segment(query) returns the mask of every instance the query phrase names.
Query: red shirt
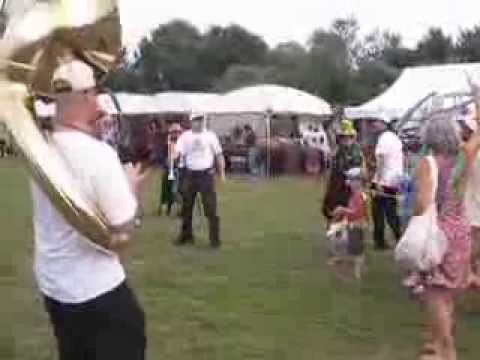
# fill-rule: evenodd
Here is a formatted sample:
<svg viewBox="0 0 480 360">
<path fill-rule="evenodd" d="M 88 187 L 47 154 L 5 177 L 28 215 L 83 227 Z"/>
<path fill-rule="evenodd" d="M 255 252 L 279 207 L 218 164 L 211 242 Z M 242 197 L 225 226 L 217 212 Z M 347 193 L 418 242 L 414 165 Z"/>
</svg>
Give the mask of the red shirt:
<svg viewBox="0 0 480 360">
<path fill-rule="evenodd" d="M 348 212 L 346 213 L 346 217 L 349 222 L 359 222 L 366 221 L 368 217 L 367 206 L 366 199 L 361 191 L 357 191 L 352 193 L 348 206 Z"/>
</svg>

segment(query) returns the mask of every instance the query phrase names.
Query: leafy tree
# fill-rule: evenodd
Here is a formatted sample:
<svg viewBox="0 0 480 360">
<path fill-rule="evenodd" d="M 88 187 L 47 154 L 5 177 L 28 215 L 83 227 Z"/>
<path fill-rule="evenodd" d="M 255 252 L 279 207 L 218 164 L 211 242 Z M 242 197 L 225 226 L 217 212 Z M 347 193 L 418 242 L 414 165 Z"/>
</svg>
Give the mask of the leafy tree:
<svg viewBox="0 0 480 360">
<path fill-rule="evenodd" d="M 309 92 L 320 95 L 330 101 L 337 102 L 345 101 L 347 97 L 350 77 L 349 49 L 343 38 L 334 32 L 319 29 L 315 31 L 309 43 L 310 47 L 305 67 L 302 74 L 301 87 Z"/>
<path fill-rule="evenodd" d="M 473 62 L 480 61 L 480 26 L 476 26 L 472 29 L 468 29 L 461 31 L 457 41 L 456 52 L 460 60 L 460 61 Z"/>
<path fill-rule="evenodd" d="M 105 81 L 105 86 L 111 90 L 116 91 L 129 91 L 133 92 L 140 91 L 142 82 L 140 78 L 134 68 L 132 63 L 129 61 L 128 56 L 126 49 L 122 49 L 120 57 L 120 66 L 116 69 L 109 73 Z"/>
<path fill-rule="evenodd" d="M 355 65 L 358 59 L 361 49 L 362 45 L 358 38 L 358 33 L 360 28 L 357 20 L 353 16 L 348 18 L 342 18 L 334 20 L 331 26 L 330 32 L 338 36 L 342 41 L 347 51 L 347 60 L 351 66 Z"/>
<path fill-rule="evenodd" d="M 425 37 L 421 40 L 417 46 L 418 63 L 431 64 L 437 64 L 446 63 L 452 60 L 454 52 L 454 45 L 452 39 L 444 34 L 443 30 L 439 28 L 431 28 Z"/>
<path fill-rule="evenodd" d="M 193 91 L 206 89 L 209 84 L 200 70 L 199 61 L 202 37 L 198 29 L 190 23 L 180 20 L 176 20 L 159 27 L 151 33 L 150 37 L 143 39 L 140 44 L 135 65 L 135 69 L 140 73 L 144 89 L 150 91 L 173 90 L 183 90 L 188 89 Z"/>
<path fill-rule="evenodd" d="M 272 74 L 269 80 L 277 84 L 294 87 L 301 87 L 301 77 L 307 62 L 308 54 L 307 50 L 301 45 L 295 42 L 289 42 L 287 43 L 282 43 L 270 51 L 268 62 L 269 66 L 275 68 L 270 71 Z"/>
<path fill-rule="evenodd" d="M 268 67 L 256 65 L 232 65 L 227 70 L 223 77 L 215 83 L 214 90 L 220 92 L 226 92 L 247 86 L 266 83 L 278 83 L 274 81 L 277 71 L 277 69 L 273 67 Z"/>
<path fill-rule="evenodd" d="M 344 104 L 357 104 L 379 94 L 392 83 L 404 67 L 428 64 L 439 64 L 454 61 L 480 61 L 480 26 L 462 30 L 456 42 L 439 28 L 431 28 L 413 50 L 403 46 L 401 36 L 387 31 L 376 30 L 364 38 L 359 37 L 359 25 L 355 17 L 336 19 L 328 29 L 320 28 L 314 31 L 306 47 L 294 42 L 283 43 L 271 49 L 261 37 L 237 25 L 211 27 L 206 33 L 201 33 L 194 25 L 182 20 L 177 20 L 161 25 L 142 41 L 133 59 L 124 55 L 124 64 L 107 78 L 107 85 L 114 90 L 151 92 L 167 90 L 213 91 L 226 91 L 244 86 L 262 83 L 274 83 L 298 88 L 320 96 L 333 103 Z"/>
<path fill-rule="evenodd" d="M 231 25 L 227 27 L 214 26 L 204 35 L 199 56 L 199 60 L 200 70 L 211 79 L 219 79 L 231 65 L 260 65 L 264 64 L 268 53 L 268 46 L 262 38 L 249 32 L 245 29 L 238 25 Z"/>
</svg>

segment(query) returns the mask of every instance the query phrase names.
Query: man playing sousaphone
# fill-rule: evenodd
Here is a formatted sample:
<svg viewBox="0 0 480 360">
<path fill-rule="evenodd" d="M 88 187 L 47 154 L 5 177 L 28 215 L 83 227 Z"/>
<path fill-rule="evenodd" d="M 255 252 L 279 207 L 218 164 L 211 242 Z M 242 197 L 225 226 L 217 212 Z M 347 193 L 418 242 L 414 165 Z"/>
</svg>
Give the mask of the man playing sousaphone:
<svg viewBox="0 0 480 360">
<path fill-rule="evenodd" d="M 138 204 L 135 196 L 139 191 L 145 178 L 139 167 L 131 167 L 125 172 L 115 151 L 109 146 L 96 138 L 100 110 L 96 95 L 96 83 L 93 69 L 79 60 L 73 60 L 58 66 L 53 75 L 52 86 L 56 94 L 57 113 L 52 134 L 52 145 L 57 147 L 84 194 L 95 203 L 107 219 L 113 233 L 113 238 L 121 241 L 112 241 L 106 250 L 95 245 L 71 226 L 57 210 L 51 200 L 36 183 L 32 182 L 34 209 L 35 247 L 35 268 L 36 278 L 52 323 L 57 340 L 60 360 L 120 359 L 137 360 L 144 359 L 146 343 L 144 314 L 126 280 L 125 272 L 118 255 L 124 248 L 131 234 Z"/>
</svg>

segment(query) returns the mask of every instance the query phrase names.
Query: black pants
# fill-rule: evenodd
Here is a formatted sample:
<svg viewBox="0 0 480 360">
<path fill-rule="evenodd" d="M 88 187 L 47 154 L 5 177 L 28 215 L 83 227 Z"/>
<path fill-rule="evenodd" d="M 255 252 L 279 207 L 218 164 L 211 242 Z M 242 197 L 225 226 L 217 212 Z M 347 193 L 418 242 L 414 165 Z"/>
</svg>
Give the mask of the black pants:
<svg viewBox="0 0 480 360">
<path fill-rule="evenodd" d="M 76 305 L 63 304 L 49 298 L 45 298 L 45 305 L 53 326 L 59 349 L 59 360 L 144 360 L 146 347 L 145 324 L 144 314 L 133 293 L 124 282 L 122 285 L 108 293 L 86 303 Z"/>
<path fill-rule="evenodd" d="M 374 195 L 372 203 L 372 212 L 374 224 L 374 239 L 376 248 L 382 249 L 386 247 L 385 238 L 385 219 L 386 219 L 394 234 L 397 241 L 401 238 L 401 222 L 398 213 L 398 208 L 397 199 L 394 197 L 395 193 L 387 190 L 388 194 L 382 195 Z"/>
<path fill-rule="evenodd" d="M 219 231 L 219 218 L 217 214 L 217 196 L 215 190 L 214 170 L 200 171 L 194 171 L 186 170 L 183 181 L 183 207 L 182 216 L 183 220 L 181 237 L 180 242 L 185 242 L 193 239 L 193 234 L 192 223 L 194 206 L 197 194 L 200 193 L 204 211 L 209 223 L 209 231 L 210 241 L 212 245 L 216 246 L 220 244 Z"/>
<path fill-rule="evenodd" d="M 2 157 L 2 158 L 6 156 L 7 152 L 7 145 L 5 141 L 4 140 L 0 140 L 0 157 Z"/>
<path fill-rule="evenodd" d="M 175 186 L 174 180 L 169 180 L 169 170 L 164 170 L 161 181 L 162 181 L 161 197 L 159 210 L 161 210 L 162 206 L 165 205 L 167 206 L 167 215 L 169 215 L 175 200 L 176 193 L 174 188 Z"/>
</svg>

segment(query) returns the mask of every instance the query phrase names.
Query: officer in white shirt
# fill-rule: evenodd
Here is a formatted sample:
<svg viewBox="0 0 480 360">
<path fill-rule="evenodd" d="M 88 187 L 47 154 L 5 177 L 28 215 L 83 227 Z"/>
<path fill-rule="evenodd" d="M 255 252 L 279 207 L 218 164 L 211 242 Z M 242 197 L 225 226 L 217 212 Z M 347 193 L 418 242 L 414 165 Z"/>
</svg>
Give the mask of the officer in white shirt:
<svg viewBox="0 0 480 360">
<path fill-rule="evenodd" d="M 138 167 L 130 167 L 126 173 L 115 151 L 108 145 L 96 138 L 100 111 L 97 99 L 94 70 L 80 60 L 73 60 L 60 66 L 54 73 L 52 85 L 57 94 L 57 113 L 52 134 L 52 141 L 62 154 L 83 192 L 96 203 L 108 220 L 114 235 L 108 249 L 99 248 L 83 236 L 66 221 L 40 187 L 32 180 L 35 243 L 34 264 L 37 283 L 44 298 L 57 341 L 60 360 L 87 360 L 110 359 L 144 360 L 146 344 L 144 313 L 126 282 L 125 272 L 118 255 L 128 245 L 138 204 L 134 195 L 141 186 L 145 176 Z"/>
<path fill-rule="evenodd" d="M 181 234 L 176 244 L 183 245 L 189 243 L 193 243 L 194 237 L 192 226 L 193 211 L 197 194 L 201 193 L 204 210 L 209 223 L 209 237 L 212 248 L 218 248 L 220 245 L 220 221 L 217 211 L 217 197 L 215 189 L 215 167 L 217 167 L 222 181 L 225 181 L 225 163 L 221 146 L 217 136 L 212 132 L 205 129 L 205 115 L 192 115 L 192 129 L 183 133 L 178 139 L 176 147 L 176 158 L 184 158 L 185 171 L 183 183 L 183 198 L 182 223 Z"/>
<path fill-rule="evenodd" d="M 400 193 L 400 185 L 404 170 L 403 144 L 400 139 L 394 132 L 389 129 L 389 118 L 379 118 L 371 121 L 371 129 L 378 138 L 375 150 L 375 172 L 373 180 L 373 186 L 374 194 L 372 204 L 372 212 L 374 223 L 374 238 L 376 250 L 386 250 L 388 247 L 385 241 L 385 220 L 387 221 L 392 230 L 397 241 L 401 238 L 401 222 L 398 212 L 398 202 L 397 198 Z"/>
</svg>

